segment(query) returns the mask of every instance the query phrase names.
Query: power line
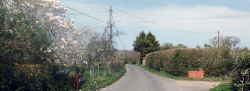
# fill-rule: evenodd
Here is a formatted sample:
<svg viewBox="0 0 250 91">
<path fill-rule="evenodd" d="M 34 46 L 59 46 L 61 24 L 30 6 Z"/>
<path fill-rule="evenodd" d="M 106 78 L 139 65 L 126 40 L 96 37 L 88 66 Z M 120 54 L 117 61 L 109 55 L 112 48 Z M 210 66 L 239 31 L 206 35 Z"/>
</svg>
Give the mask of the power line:
<svg viewBox="0 0 250 91">
<path fill-rule="evenodd" d="M 121 44 L 123 44 L 123 43 L 120 38 L 120 36 L 118 36 L 120 40 Z"/>
<path fill-rule="evenodd" d="M 134 49 L 129 47 L 125 44 L 127 47 L 133 50 Z"/>
<path fill-rule="evenodd" d="M 118 10 L 119 11 L 134 17 L 142 20 L 149 23 L 160 26 L 171 29 L 179 31 L 187 32 L 192 33 L 217 33 L 215 32 L 194 32 L 182 30 L 169 27 L 165 26 L 155 23 L 151 22 L 147 20 L 145 20 L 143 19 L 128 13 L 114 7 L 112 7 Z"/>
<path fill-rule="evenodd" d="M 86 14 L 74 9 L 67 6 L 66 7 L 72 10 L 82 14 L 89 17 L 102 22 L 106 23 L 108 23 L 104 21 L 91 16 Z"/>
<path fill-rule="evenodd" d="M 120 40 L 121 44 L 123 44 L 122 39 L 121 41 L 120 36 L 118 36 Z M 118 30 L 115 24 L 114 24 L 117 31 L 118 31 Z M 129 47 L 125 44 L 128 48 L 133 49 Z"/>
<path fill-rule="evenodd" d="M 146 20 L 149 21 L 168 21 L 181 20 L 188 20 L 201 19 L 205 19 L 218 18 L 232 17 L 248 16 L 250 16 L 250 15 L 239 15 L 237 16 L 223 16 L 215 17 L 211 17 L 197 18 L 192 18 L 180 19 L 176 19 L 162 20 Z M 142 22 L 140 21 L 127 21 L 130 22 Z"/>
<path fill-rule="evenodd" d="M 107 11 L 103 11 L 101 12 L 97 12 L 85 13 L 83 14 L 89 14 L 100 13 L 109 12 Z M 67 14 L 70 15 L 82 15 L 80 14 Z"/>
<path fill-rule="evenodd" d="M 114 26 L 116 29 L 117 32 L 118 30 L 116 26 L 115 21 L 112 15 L 113 23 L 114 21 Z M 120 40 L 120 36 L 118 36 L 122 45 L 123 45 L 123 43 L 121 39 Z M 128 48 L 133 49 L 129 47 L 125 44 Z"/>
<path fill-rule="evenodd" d="M 117 32 L 118 30 L 116 26 L 115 21 L 112 15 L 113 23 L 114 21 L 114 26 L 116 29 Z M 120 36 L 118 36 L 120 40 L 121 44 L 123 44 L 123 43 L 120 38 Z"/>
</svg>

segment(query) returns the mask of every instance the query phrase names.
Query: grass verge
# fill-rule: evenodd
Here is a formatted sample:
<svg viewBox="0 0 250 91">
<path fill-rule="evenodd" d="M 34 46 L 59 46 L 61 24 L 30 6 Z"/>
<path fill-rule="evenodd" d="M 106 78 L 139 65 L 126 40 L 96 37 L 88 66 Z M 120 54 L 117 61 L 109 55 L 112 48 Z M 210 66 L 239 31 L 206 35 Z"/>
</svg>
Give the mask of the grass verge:
<svg viewBox="0 0 250 91">
<path fill-rule="evenodd" d="M 96 69 L 95 74 L 96 76 L 93 78 L 88 77 L 90 76 L 90 73 L 89 69 L 86 69 L 86 70 L 83 75 L 85 78 L 83 84 L 81 88 L 81 91 L 94 91 L 99 89 L 104 88 L 112 84 L 118 80 L 124 75 L 126 71 L 125 66 L 121 69 L 120 69 L 113 73 L 106 76 L 103 76 L 104 72 L 104 70 L 100 65 L 99 77 L 97 76 L 98 72 Z"/>
<path fill-rule="evenodd" d="M 179 76 L 174 76 L 170 74 L 168 74 L 162 71 L 162 72 L 157 71 L 153 69 L 148 68 L 148 67 L 137 64 L 136 65 L 143 69 L 152 73 L 160 76 L 169 78 L 177 80 L 186 80 L 201 81 L 222 81 L 222 83 L 218 85 L 213 88 L 209 89 L 209 91 L 232 91 L 231 86 L 231 82 L 230 84 L 231 78 L 223 77 L 206 77 L 203 79 L 192 79 L 192 78 L 190 79 L 186 77 L 180 77 L 182 76 L 177 77 Z"/>
<path fill-rule="evenodd" d="M 231 84 L 229 83 L 223 83 L 219 84 L 219 85 L 214 87 L 214 88 L 209 89 L 209 91 L 232 91 Z"/>
<path fill-rule="evenodd" d="M 190 79 L 187 77 L 178 76 L 174 76 L 170 74 L 165 73 L 167 72 L 162 71 L 160 72 L 153 69 L 148 68 L 148 67 L 137 64 L 136 65 L 143 69 L 152 73 L 160 76 L 169 78 L 177 80 L 186 80 L 201 81 L 216 81 L 227 82 L 231 81 L 231 78 L 227 77 L 228 76 L 218 77 L 206 77 L 203 79 L 196 79 L 190 78 Z"/>
</svg>

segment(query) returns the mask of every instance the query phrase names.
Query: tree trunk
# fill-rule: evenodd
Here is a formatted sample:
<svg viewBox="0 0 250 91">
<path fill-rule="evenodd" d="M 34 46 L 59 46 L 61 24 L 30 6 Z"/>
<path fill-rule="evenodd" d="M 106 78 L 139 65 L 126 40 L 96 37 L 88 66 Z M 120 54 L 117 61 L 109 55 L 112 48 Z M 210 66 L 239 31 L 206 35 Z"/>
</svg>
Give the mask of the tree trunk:
<svg viewBox="0 0 250 91">
<path fill-rule="evenodd" d="M 95 73 L 94 66 L 94 62 L 93 60 L 91 66 L 92 72 L 91 76 L 92 78 L 95 74 L 93 73 Z"/>
<path fill-rule="evenodd" d="M 103 63 L 104 72 L 104 76 L 106 76 L 108 73 L 108 63 L 107 59 L 108 61 L 107 54 L 104 58 Z"/>
<path fill-rule="evenodd" d="M 90 78 L 92 76 L 91 71 L 91 66 L 90 69 Z"/>
</svg>

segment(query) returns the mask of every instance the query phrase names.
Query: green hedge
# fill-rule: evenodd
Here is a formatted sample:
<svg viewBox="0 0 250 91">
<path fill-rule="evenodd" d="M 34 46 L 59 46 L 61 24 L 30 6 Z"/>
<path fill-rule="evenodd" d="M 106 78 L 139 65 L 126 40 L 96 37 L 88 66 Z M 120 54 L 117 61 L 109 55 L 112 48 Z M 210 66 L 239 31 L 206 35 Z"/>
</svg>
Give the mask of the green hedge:
<svg viewBox="0 0 250 91">
<path fill-rule="evenodd" d="M 147 67 L 152 68 L 159 71 L 161 67 L 167 73 L 177 76 L 186 76 L 188 75 L 188 71 L 193 70 L 199 70 L 199 68 L 203 68 L 205 72 L 205 76 L 214 76 L 216 77 L 224 75 L 228 73 L 232 70 L 233 64 L 233 63 L 229 49 L 217 48 L 203 48 L 199 49 L 193 48 L 174 48 L 176 49 L 172 49 L 156 52 L 150 53 L 146 55 L 146 62 L 145 62 Z"/>
<path fill-rule="evenodd" d="M 65 91 L 70 89 L 68 85 L 68 75 L 65 73 L 61 73 L 59 76 L 57 73 L 59 70 L 59 66 L 55 64 L 51 63 L 37 64 L 20 64 L 14 63 L 14 65 L 12 66 L 1 64 L 0 65 L 1 72 L 0 75 L 0 90 L 3 91 L 13 91 L 17 90 L 26 91 L 36 91 L 34 90 L 43 91 L 52 90 L 52 91 L 56 90 L 60 90 L 60 89 Z"/>
</svg>

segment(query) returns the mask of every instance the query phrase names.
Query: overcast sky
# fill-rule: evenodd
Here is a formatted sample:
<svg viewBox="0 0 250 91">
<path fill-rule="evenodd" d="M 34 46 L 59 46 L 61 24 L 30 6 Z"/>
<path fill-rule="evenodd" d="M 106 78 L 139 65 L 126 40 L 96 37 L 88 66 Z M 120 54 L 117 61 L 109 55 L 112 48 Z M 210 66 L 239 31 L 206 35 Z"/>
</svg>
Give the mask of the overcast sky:
<svg viewBox="0 0 250 91">
<path fill-rule="evenodd" d="M 203 47 L 205 43 L 209 43 L 209 39 L 218 35 L 218 30 L 220 33 L 220 35 L 227 36 L 235 36 L 241 39 L 240 47 L 250 47 L 250 0 L 122 0 L 58 0 L 63 4 L 74 9 L 84 13 L 91 13 L 93 14 L 87 14 L 96 18 L 106 22 L 109 18 L 109 12 L 103 12 L 104 11 L 109 11 L 109 6 L 112 6 L 113 13 L 113 17 L 118 30 L 126 33 L 126 35 L 120 35 L 121 41 L 120 41 L 119 37 L 115 37 L 117 44 L 118 51 L 124 48 L 122 43 L 125 43 L 125 49 L 132 50 L 133 48 L 132 44 L 141 31 L 147 33 L 150 31 L 153 33 L 160 44 L 165 43 L 171 42 L 175 45 L 179 44 L 183 44 L 191 48 L 195 48 L 197 44 Z M 67 17 L 74 19 L 76 26 L 86 26 L 91 27 L 97 30 L 102 32 L 104 28 L 107 24 L 83 15 L 74 15 L 76 14 L 80 14 L 72 10 L 68 9 Z M 151 23 L 143 21 L 134 17 L 135 16 L 145 20 L 149 20 Z M 102 12 L 104 13 L 93 13 L 91 12 Z M 133 15 L 133 16 L 127 15 L 129 14 Z M 120 12 L 120 10 L 124 12 Z"/>
</svg>

